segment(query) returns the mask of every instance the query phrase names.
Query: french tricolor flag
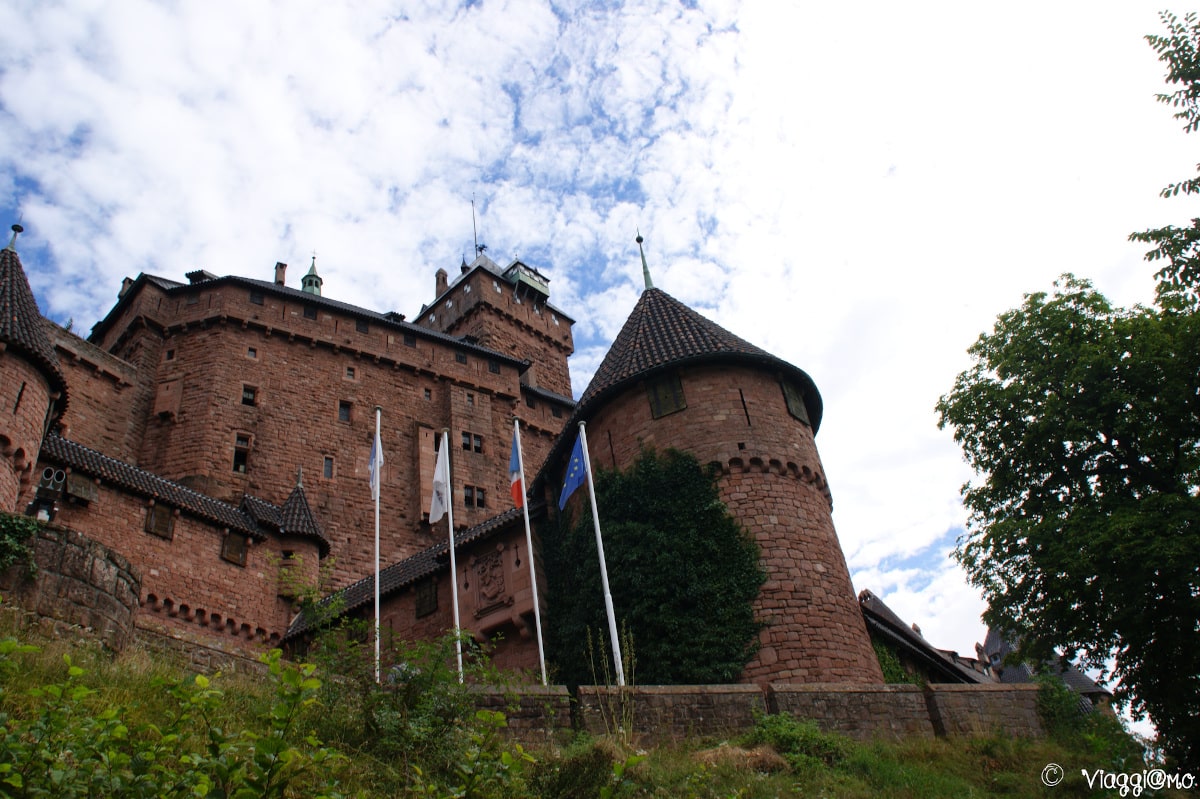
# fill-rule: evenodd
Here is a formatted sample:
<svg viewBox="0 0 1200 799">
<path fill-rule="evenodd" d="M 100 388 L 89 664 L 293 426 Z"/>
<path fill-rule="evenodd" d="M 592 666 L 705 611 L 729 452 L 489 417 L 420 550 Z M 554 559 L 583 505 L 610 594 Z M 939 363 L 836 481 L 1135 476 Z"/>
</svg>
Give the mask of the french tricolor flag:
<svg viewBox="0 0 1200 799">
<path fill-rule="evenodd" d="M 515 509 L 523 507 L 524 501 L 524 491 L 520 456 L 518 448 L 518 440 L 514 433 L 509 466 L 511 485 L 511 494 Z"/>
</svg>

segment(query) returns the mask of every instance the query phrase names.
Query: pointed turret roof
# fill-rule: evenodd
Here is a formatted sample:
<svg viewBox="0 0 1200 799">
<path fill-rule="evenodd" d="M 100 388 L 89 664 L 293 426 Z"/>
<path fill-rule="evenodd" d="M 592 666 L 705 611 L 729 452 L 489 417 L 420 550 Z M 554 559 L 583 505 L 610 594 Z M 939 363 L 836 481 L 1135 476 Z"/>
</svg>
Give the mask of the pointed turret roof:
<svg viewBox="0 0 1200 799">
<path fill-rule="evenodd" d="M 281 522 L 281 533 L 314 538 L 319 542 L 323 554 L 328 552 L 330 545 L 312 511 L 308 502 L 302 485 L 299 481 L 280 509 Z"/>
<path fill-rule="evenodd" d="M 66 382 L 49 338 L 45 331 L 45 323 L 40 313 L 14 245 L 10 243 L 8 247 L 0 251 L 0 341 L 11 351 L 18 352 L 35 364 L 44 372 L 52 390 L 63 394 L 57 407 L 60 411 L 65 408 L 66 396 Z"/>
<path fill-rule="evenodd" d="M 702 362 L 749 362 L 775 369 L 795 379 L 804 391 L 806 407 L 814 432 L 819 428 L 822 414 L 821 398 L 812 380 L 805 372 L 731 333 L 657 288 L 649 288 L 644 291 L 578 403 L 575 419 L 585 419 L 590 406 L 621 389 L 627 382 L 648 377 L 667 368 Z"/>
</svg>

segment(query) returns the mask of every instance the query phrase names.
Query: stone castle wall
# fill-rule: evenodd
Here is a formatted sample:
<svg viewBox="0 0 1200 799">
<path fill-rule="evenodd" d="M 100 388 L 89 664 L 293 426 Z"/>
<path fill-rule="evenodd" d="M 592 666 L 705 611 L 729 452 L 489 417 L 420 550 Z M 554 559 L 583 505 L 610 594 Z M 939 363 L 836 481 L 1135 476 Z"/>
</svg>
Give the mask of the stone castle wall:
<svg viewBox="0 0 1200 799">
<path fill-rule="evenodd" d="M 22 356 L 0 348 L 0 414 L 0 511 L 21 511 L 16 506 L 21 491 L 36 481 L 35 464 L 39 453 L 50 400 L 50 385 L 40 370 Z"/>
<path fill-rule="evenodd" d="M 759 651 L 743 672 L 743 680 L 767 681 L 883 683 L 883 679 L 866 630 L 832 520 L 828 488 L 809 424 L 790 416 L 779 380 L 773 374 L 743 365 L 682 368 L 678 372 L 687 408 L 654 420 L 644 387 L 636 385 L 603 406 L 588 425 L 589 450 L 595 466 L 625 469 L 644 447 L 680 449 L 720 468 L 718 488 L 731 513 L 758 543 L 767 577 L 755 609 L 767 625 L 761 634 Z"/>
</svg>

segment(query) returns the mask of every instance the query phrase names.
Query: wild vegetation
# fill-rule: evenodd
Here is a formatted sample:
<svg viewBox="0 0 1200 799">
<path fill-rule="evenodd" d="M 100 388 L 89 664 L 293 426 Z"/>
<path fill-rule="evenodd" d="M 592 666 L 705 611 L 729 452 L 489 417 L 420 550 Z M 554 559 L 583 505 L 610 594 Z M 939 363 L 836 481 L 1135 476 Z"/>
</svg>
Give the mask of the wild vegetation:
<svg viewBox="0 0 1200 799">
<path fill-rule="evenodd" d="M 1081 775 L 1081 769 L 1129 772 L 1143 768 L 1142 750 L 1108 715 L 1079 716 L 1074 695 L 1062 688 L 1044 691 L 1043 716 L 1052 736 L 1040 741 L 1011 738 L 999 733 L 976 739 L 862 743 L 820 731 L 812 722 L 784 716 L 764 716 L 746 736 L 730 741 L 696 740 L 645 752 L 637 747 L 638 730 L 626 728 L 621 735 L 573 738 L 526 749 L 505 735 L 505 714 L 476 708 L 451 665 L 453 641 L 395 648 L 398 659 L 383 687 L 374 684 L 370 657 L 352 636 L 327 642 L 312 654 L 326 666 L 292 664 L 269 652 L 259 673 L 198 675 L 136 649 L 116 657 L 87 641 L 41 640 L 12 624 L 8 614 L 0 640 L 0 797 L 415 797 L 499 799 L 522 797 L 667 797 L 763 799 L 788 796 L 875 797 L 1095 796 Z M 1053 789 L 1041 784 L 1041 771 L 1051 761 L 1066 766 L 1066 779 Z M 476 660 L 470 680 L 494 682 L 501 677 Z"/>
</svg>

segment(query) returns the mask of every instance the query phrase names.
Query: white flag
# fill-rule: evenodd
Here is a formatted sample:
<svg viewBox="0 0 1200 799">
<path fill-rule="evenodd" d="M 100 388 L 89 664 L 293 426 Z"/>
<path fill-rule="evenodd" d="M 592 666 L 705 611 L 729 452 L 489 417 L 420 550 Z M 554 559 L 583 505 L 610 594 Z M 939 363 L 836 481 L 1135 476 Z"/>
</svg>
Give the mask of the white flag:
<svg viewBox="0 0 1200 799">
<path fill-rule="evenodd" d="M 437 456 L 434 476 L 432 496 L 429 514 L 429 524 L 435 523 L 445 515 L 448 502 L 448 477 L 447 472 L 446 451 L 448 447 L 447 441 L 443 440 Z"/>
<path fill-rule="evenodd" d="M 384 462 L 381 440 L 377 430 L 375 437 L 369 463 L 369 481 L 373 499 L 378 501 L 380 494 L 380 471 Z"/>
</svg>

